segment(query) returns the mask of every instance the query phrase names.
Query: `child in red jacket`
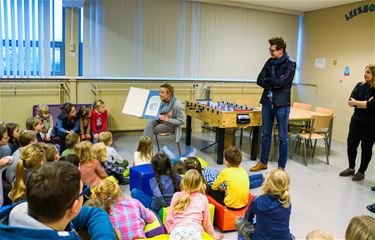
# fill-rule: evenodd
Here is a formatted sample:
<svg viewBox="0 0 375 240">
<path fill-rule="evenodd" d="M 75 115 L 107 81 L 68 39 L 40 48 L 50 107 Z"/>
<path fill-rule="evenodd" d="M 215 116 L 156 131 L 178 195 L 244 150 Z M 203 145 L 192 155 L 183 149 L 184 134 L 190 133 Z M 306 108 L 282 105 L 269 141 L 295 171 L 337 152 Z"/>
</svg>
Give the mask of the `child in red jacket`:
<svg viewBox="0 0 375 240">
<path fill-rule="evenodd" d="M 99 136 L 100 133 L 106 131 L 107 124 L 108 118 L 108 113 L 107 113 L 105 104 L 102 100 L 98 100 L 94 102 L 92 113 L 92 123 L 91 125 L 94 137 L 94 143 L 98 142 Z"/>
</svg>

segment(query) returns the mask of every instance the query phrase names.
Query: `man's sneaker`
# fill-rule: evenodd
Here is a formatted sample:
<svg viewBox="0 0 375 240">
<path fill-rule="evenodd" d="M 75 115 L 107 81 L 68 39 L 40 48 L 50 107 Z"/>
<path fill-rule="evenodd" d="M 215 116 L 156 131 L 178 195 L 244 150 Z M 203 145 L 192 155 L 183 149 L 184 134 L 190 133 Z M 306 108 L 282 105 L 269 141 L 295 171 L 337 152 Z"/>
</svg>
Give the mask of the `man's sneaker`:
<svg viewBox="0 0 375 240">
<path fill-rule="evenodd" d="M 352 181 L 358 181 L 363 180 L 365 176 L 364 173 L 358 172 L 352 177 Z"/>
<path fill-rule="evenodd" d="M 264 164 L 260 162 L 259 161 L 256 165 L 251 168 L 250 167 L 250 171 L 259 171 L 265 169 L 267 169 L 267 165 Z"/>
<path fill-rule="evenodd" d="M 375 186 L 372 186 L 371 189 L 373 191 L 375 191 Z"/>
<path fill-rule="evenodd" d="M 355 171 L 356 170 L 348 168 L 344 170 L 345 171 L 340 172 L 339 176 L 345 177 L 348 176 L 354 175 Z"/>
</svg>

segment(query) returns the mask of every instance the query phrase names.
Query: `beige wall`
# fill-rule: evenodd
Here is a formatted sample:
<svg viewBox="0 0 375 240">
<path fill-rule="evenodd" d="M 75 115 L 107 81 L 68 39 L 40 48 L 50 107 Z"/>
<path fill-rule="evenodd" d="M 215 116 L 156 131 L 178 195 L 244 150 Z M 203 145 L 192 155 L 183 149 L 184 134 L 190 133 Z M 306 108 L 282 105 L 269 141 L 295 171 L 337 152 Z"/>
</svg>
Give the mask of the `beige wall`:
<svg viewBox="0 0 375 240">
<path fill-rule="evenodd" d="M 114 81 L 108 80 L 82 80 L 73 78 L 68 81 L 64 80 L 51 80 L 46 83 L 47 79 L 34 81 L 29 83 L 19 82 L 0 83 L 0 120 L 16 122 L 20 125 L 21 129 L 25 129 L 25 122 L 28 117 L 32 116 L 32 109 L 33 105 L 44 104 L 61 104 L 67 101 L 74 103 L 87 104 L 93 103 L 94 100 L 100 99 L 105 102 L 109 113 L 109 118 L 108 129 L 112 131 L 135 130 L 143 130 L 146 120 L 142 120 L 132 116 L 122 114 L 121 112 L 130 87 L 136 87 L 154 90 L 158 90 L 160 85 L 164 82 L 158 81 L 126 81 L 118 80 Z M 257 86 L 253 83 L 229 83 L 207 82 L 176 81 L 178 82 L 168 82 L 175 87 L 175 94 L 181 102 L 191 101 L 197 98 L 206 97 L 207 89 L 216 100 L 222 100 L 235 102 L 238 99 L 247 99 L 256 106 L 261 92 Z M 193 127 L 194 131 L 200 131 L 201 122 L 197 120 L 193 120 Z"/>
<path fill-rule="evenodd" d="M 83 31 L 83 37 L 84 47 L 83 52 L 84 76 L 127 77 L 159 77 L 163 78 L 189 77 L 223 79 L 256 79 L 259 71 L 268 57 L 268 39 L 274 36 L 282 36 L 287 40 L 289 53 L 292 58 L 296 58 L 298 26 L 298 16 L 294 15 L 239 7 L 189 1 L 167 0 L 139 1 L 132 0 L 122 1 L 86 1 L 84 10 Z M 94 14 L 90 15 L 90 7 L 100 9 Z"/>
<path fill-rule="evenodd" d="M 356 83 L 363 80 L 363 75 L 365 66 L 371 63 L 375 63 L 375 12 L 358 15 L 346 22 L 345 16 L 350 10 L 368 4 L 374 4 L 375 1 L 366 1 L 327 9 L 308 12 L 304 14 L 304 34 L 301 77 L 300 84 L 309 84 L 313 86 L 299 85 L 294 88 L 294 100 L 311 103 L 315 106 L 322 106 L 331 108 L 335 111 L 334 130 L 333 138 L 344 143 L 347 137 L 349 121 L 354 110 L 347 106 L 347 101 L 352 90 Z M 326 58 L 326 66 L 323 70 L 315 68 L 315 58 Z M 344 76 L 344 69 L 346 66 L 350 67 L 351 72 L 351 76 Z M 337 65 L 332 65 L 335 58 L 337 61 Z"/>
<path fill-rule="evenodd" d="M 65 75 L 68 76 L 78 76 L 78 9 L 74 7 L 73 11 L 72 8 L 65 8 Z M 74 46 L 74 52 L 70 47 L 73 42 Z M 71 40 L 71 33 L 72 29 L 70 28 L 73 28 L 73 37 Z M 73 14 L 73 23 L 72 20 L 72 12 Z"/>
</svg>

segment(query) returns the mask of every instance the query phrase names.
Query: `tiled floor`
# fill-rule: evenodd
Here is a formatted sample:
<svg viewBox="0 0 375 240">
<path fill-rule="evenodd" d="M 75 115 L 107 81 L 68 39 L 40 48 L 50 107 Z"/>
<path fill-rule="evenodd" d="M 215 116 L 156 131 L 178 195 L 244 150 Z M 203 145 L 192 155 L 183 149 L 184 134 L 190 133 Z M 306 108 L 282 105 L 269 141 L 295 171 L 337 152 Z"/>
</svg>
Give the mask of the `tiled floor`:
<svg viewBox="0 0 375 240">
<path fill-rule="evenodd" d="M 296 153 L 292 160 L 288 160 L 286 171 L 291 175 L 291 189 L 292 211 L 290 226 L 291 232 L 295 235 L 297 239 L 304 239 L 308 232 L 318 228 L 323 229 L 332 233 L 339 239 L 344 239 L 345 230 L 351 218 L 358 215 L 372 215 L 364 206 L 375 202 L 375 192 L 370 191 L 370 187 L 375 185 L 375 162 L 374 157 L 366 173 L 365 180 L 358 182 L 353 182 L 349 177 L 343 178 L 338 176 L 339 172 L 347 167 L 346 146 L 345 144 L 333 142 L 330 158 L 330 165 L 325 164 L 324 146 L 318 144 L 314 159 L 309 158 L 307 167 L 303 164 L 302 153 Z M 210 165 L 222 169 L 225 165 L 217 165 L 215 161 L 216 159 L 216 152 L 214 147 L 202 152 L 198 150 L 208 144 L 208 140 L 214 140 L 215 135 L 211 132 L 205 133 L 193 133 L 192 144 L 197 150 L 197 155 L 208 161 Z M 117 133 L 114 138 L 115 142 L 114 146 L 119 152 L 123 156 L 133 162 L 133 154 L 137 146 L 138 140 L 141 133 L 136 133 Z M 249 160 L 249 142 L 247 137 L 244 141 L 243 153 L 244 151 L 244 158 L 241 166 L 247 170 L 257 162 Z M 159 139 L 161 145 L 167 145 L 172 149 L 177 149 L 173 141 L 173 136 Z M 225 239 L 238 239 L 235 232 L 224 233 Z M 277 162 L 269 162 L 269 169 L 277 168 Z M 127 196 L 129 193 L 129 186 L 126 186 L 122 189 Z M 260 188 L 251 191 L 255 195 L 260 194 Z M 183 152 L 185 144 L 181 144 Z"/>
</svg>

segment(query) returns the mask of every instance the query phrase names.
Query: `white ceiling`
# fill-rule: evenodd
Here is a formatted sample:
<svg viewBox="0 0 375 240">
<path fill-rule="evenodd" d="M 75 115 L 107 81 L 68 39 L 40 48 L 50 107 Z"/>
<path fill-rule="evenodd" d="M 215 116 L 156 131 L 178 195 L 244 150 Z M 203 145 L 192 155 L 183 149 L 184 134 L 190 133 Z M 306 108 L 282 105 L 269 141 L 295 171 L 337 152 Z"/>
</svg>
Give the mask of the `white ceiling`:
<svg viewBox="0 0 375 240">
<path fill-rule="evenodd" d="M 269 7 L 284 9 L 302 12 L 305 12 L 314 10 L 327 8 L 337 6 L 344 5 L 350 3 L 363 1 L 361 0 L 227 0 L 230 2 L 236 2 L 252 4 Z"/>
</svg>

